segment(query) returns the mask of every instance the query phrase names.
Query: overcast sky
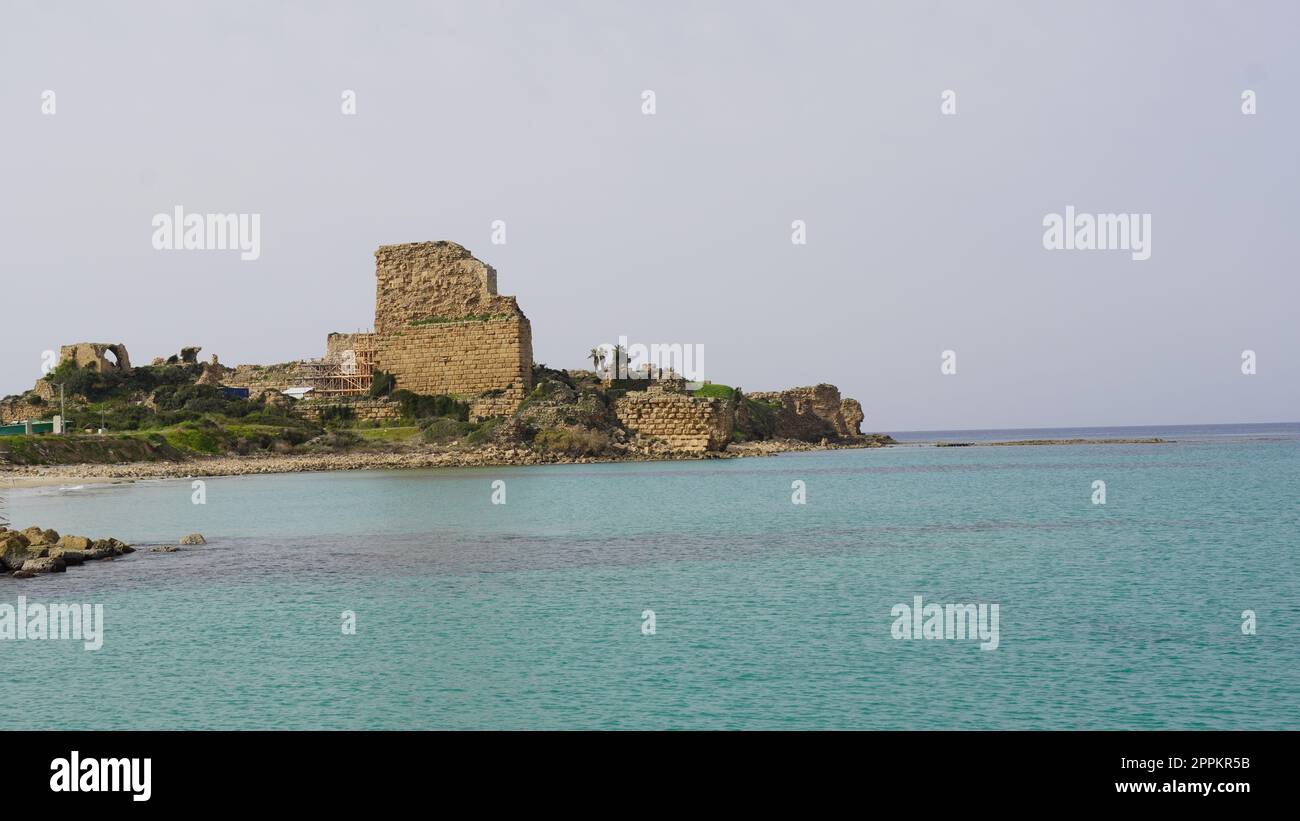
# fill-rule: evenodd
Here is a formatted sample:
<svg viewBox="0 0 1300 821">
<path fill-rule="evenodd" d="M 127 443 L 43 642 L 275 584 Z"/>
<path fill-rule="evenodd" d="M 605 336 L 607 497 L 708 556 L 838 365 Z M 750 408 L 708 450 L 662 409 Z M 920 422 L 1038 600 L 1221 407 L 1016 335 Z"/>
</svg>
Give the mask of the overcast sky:
<svg viewBox="0 0 1300 821">
<path fill-rule="evenodd" d="M 499 270 L 499 285 L 532 318 L 535 359 L 554 367 L 581 367 L 591 346 L 616 341 L 704 344 L 706 377 L 754 391 L 831 381 L 864 404 L 867 430 L 1279 421 L 1300 419 L 1300 285 L 1297 171 L 1300 12 L 1290 2 L 1049 3 L 465 2 L 223 3 L 3 3 L 0 18 L 0 395 L 28 389 L 40 373 L 41 352 L 72 341 L 125 342 L 137 365 L 192 344 L 230 364 L 322 356 L 326 333 L 370 328 L 374 315 L 373 249 L 383 243 L 454 239 Z M 155 251 L 150 220 L 180 204 L 188 211 L 261 214 L 261 258 L 242 262 L 237 251 Z M 1123 251 L 1045 251 L 1043 218 L 1070 205 L 1082 212 L 1151 214 L 1151 259 L 1139 262 Z M 957 374 L 940 374 L 942 351 L 957 352 Z M 956 91 L 957 115 L 940 113 L 944 89 Z M 1258 114 L 1241 113 L 1243 90 L 1256 91 Z M 792 221 L 806 221 L 807 245 L 791 243 Z M 1240 373 L 1244 349 L 1259 357 L 1255 376 Z M 356 91 L 356 116 L 341 113 L 343 90 Z M 506 245 L 491 243 L 492 221 L 506 221 Z M 42 114 L 43 91 L 55 91 L 55 115 Z M 654 90 L 656 114 L 644 115 L 642 91 Z"/>
</svg>

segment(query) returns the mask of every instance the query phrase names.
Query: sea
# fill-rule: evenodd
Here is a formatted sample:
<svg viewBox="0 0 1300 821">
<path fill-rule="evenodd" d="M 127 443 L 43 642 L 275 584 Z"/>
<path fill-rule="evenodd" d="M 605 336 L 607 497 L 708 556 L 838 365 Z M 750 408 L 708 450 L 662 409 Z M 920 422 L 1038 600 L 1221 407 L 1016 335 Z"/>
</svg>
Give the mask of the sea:
<svg viewBox="0 0 1300 821">
<path fill-rule="evenodd" d="M 1300 424 L 897 433 L 897 447 L 791 453 L 767 458 L 240 476 L 3 490 L 12 524 L 134 543 L 137 553 L 27 580 L 0 577 L 0 604 L 101 604 L 104 640 L 97 651 L 70 639 L 0 639 L 0 675 L 9 706 L 3 726 L 25 729 L 1300 729 Z M 980 446 L 993 440 L 1150 437 L 1165 444 Z M 996 641 L 948 628 L 947 611 L 997 613 Z M 152 553 L 191 531 L 204 534 L 208 544 Z"/>
</svg>

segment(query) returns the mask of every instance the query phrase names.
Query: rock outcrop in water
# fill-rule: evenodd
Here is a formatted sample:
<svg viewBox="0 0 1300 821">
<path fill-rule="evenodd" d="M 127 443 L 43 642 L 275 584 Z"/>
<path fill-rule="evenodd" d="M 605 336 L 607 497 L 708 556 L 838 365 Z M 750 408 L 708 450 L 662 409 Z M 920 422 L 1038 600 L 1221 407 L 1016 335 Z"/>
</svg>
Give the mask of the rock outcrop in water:
<svg viewBox="0 0 1300 821">
<path fill-rule="evenodd" d="M 31 527 L 19 532 L 0 527 L 0 567 L 10 572 L 16 578 L 29 578 L 40 573 L 64 572 L 68 566 L 76 566 L 90 560 L 111 559 L 134 551 L 133 547 L 114 538 L 94 540 L 79 536 L 61 536 L 54 530 Z"/>
</svg>

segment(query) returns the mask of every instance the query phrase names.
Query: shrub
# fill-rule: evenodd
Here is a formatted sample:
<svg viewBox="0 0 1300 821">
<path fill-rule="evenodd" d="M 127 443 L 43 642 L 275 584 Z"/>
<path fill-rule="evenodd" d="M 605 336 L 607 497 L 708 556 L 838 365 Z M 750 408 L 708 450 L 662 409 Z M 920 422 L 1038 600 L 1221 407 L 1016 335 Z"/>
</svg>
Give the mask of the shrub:
<svg viewBox="0 0 1300 821">
<path fill-rule="evenodd" d="M 138 430 L 148 427 L 150 422 L 155 420 L 155 414 L 149 409 L 143 406 L 134 405 L 113 410 L 104 417 L 104 424 L 110 430 Z"/>
<path fill-rule="evenodd" d="M 749 421 L 749 433 L 754 437 L 760 440 L 771 439 L 775 437 L 777 426 L 777 412 L 780 406 L 746 397 L 744 401 Z"/>
<path fill-rule="evenodd" d="M 466 441 L 470 444 L 477 445 L 490 441 L 504 420 L 500 417 L 492 417 L 481 422 L 470 431 L 466 437 Z"/>
<path fill-rule="evenodd" d="M 432 443 L 445 443 L 456 439 L 466 434 L 472 427 L 469 423 L 446 417 L 435 417 L 422 426 L 422 436 L 425 442 Z"/>
<path fill-rule="evenodd" d="M 62 385 L 66 395 L 80 395 L 93 400 L 100 398 L 99 375 L 95 373 L 91 367 L 83 368 L 76 368 L 72 361 L 68 360 L 61 363 L 44 378 L 55 386 Z"/>
<path fill-rule="evenodd" d="M 448 417 L 461 421 L 467 421 L 469 413 L 468 403 L 461 402 L 450 396 L 442 395 L 430 396 L 417 394 L 404 390 L 399 390 L 392 393 L 392 398 L 399 402 L 402 416 L 409 419 L 418 420 L 439 417 Z"/>
<path fill-rule="evenodd" d="M 396 386 L 396 379 L 393 374 L 378 370 L 373 373 L 371 386 L 368 395 L 372 398 L 378 398 L 389 396 L 394 390 Z"/>
<path fill-rule="evenodd" d="M 279 440 L 290 445 L 298 445 L 308 441 L 311 436 L 309 432 L 302 429 L 292 428 L 283 428 L 278 437 Z"/>
<path fill-rule="evenodd" d="M 573 456 L 599 455 L 609 447 L 610 441 L 608 435 L 599 431 L 568 428 L 548 428 L 539 431 L 533 439 L 533 447 L 543 453 Z"/>
<path fill-rule="evenodd" d="M 330 431 L 315 442 L 323 448 L 335 451 L 340 451 L 345 450 L 359 443 L 361 439 L 358 435 L 349 431 Z"/>
<path fill-rule="evenodd" d="M 155 403 L 160 411 L 184 411 L 190 414 L 210 414 L 219 413 L 234 416 L 245 416 L 255 407 L 245 399 L 229 397 L 218 387 L 208 385 L 188 384 L 181 385 L 165 384 L 156 389 L 153 394 Z"/>
<path fill-rule="evenodd" d="M 320 422 L 324 425 L 344 425 L 353 422 L 356 416 L 354 409 L 347 405 L 337 404 L 323 407 L 320 412 Z"/>
</svg>

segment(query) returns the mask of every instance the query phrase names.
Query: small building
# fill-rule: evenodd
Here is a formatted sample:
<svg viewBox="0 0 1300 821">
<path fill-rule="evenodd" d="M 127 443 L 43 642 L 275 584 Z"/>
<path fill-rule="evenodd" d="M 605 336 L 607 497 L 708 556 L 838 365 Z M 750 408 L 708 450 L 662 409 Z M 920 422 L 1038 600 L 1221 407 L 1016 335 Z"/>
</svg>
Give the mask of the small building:
<svg viewBox="0 0 1300 821">
<path fill-rule="evenodd" d="M 44 434 L 63 434 L 63 423 L 61 417 L 56 417 L 50 421 L 26 420 L 0 426 L 0 436 L 18 436 Z"/>
</svg>

